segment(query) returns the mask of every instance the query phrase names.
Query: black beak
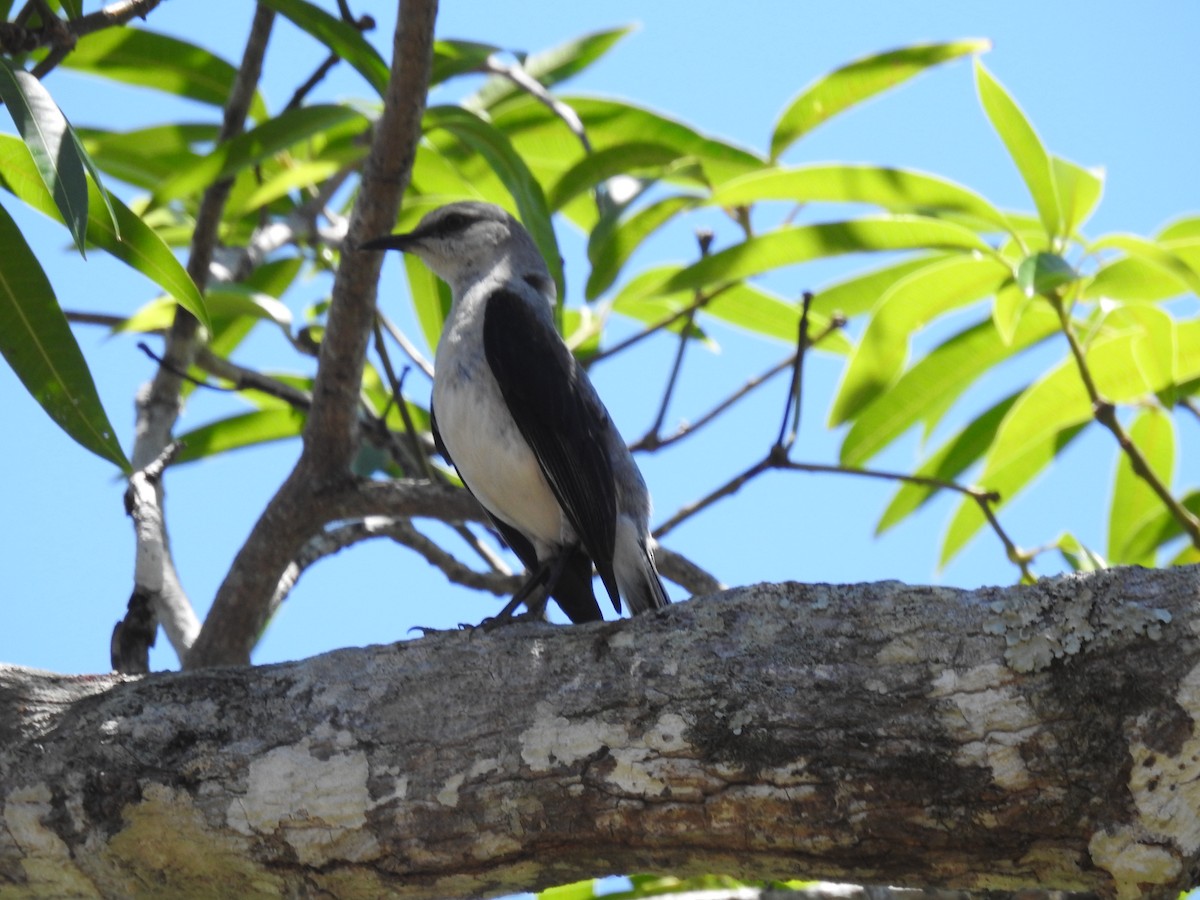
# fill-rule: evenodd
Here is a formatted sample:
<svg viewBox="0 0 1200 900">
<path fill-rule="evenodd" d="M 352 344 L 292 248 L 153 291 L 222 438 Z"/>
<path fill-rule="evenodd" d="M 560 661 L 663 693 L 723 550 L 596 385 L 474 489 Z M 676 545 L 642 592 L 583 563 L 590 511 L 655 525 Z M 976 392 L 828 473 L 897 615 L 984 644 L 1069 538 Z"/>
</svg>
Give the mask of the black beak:
<svg viewBox="0 0 1200 900">
<path fill-rule="evenodd" d="M 380 251 L 393 250 L 407 251 L 416 243 L 416 237 L 411 233 L 402 233 L 387 235 L 369 240 L 359 245 L 359 250 L 376 250 Z"/>
</svg>

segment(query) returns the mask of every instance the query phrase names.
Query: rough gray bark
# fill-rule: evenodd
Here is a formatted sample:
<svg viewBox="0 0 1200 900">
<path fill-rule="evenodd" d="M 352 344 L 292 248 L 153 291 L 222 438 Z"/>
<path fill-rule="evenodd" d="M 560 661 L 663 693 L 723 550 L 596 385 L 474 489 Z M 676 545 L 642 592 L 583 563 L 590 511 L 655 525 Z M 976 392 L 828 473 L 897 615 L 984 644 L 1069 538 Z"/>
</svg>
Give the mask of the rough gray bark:
<svg viewBox="0 0 1200 900">
<path fill-rule="evenodd" d="M 1049 888 L 1167 897 L 1196 882 L 1200 845 L 1200 567 L 1161 571 L 1126 569 L 973 592 L 887 583 L 846 586 L 783 584 L 733 590 L 629 621 L 569 627 L 528 624 L 495 630 L 438 634 L 389 646 L 344 650 L 292 664 L 148 676 L 71 678 L 9 667 L 0 670 L 0 896 L 486 896 L 621 871 L 722 872 L 756 878 L 821 877 L 846 881 L 977 889 Z"/>
</svg>

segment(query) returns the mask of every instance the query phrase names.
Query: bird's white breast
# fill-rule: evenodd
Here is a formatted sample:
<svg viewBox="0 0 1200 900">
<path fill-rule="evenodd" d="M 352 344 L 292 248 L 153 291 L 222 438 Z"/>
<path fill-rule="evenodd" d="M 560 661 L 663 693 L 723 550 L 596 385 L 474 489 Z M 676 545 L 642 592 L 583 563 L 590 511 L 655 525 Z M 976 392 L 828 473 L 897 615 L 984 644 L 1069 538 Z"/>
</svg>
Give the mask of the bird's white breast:
<svg viewBox="0 0 1200 900">
<path fill-rule="evenodd" d="M 570 529 L 535 457 L 509 413 L 482 350 L 482 300 L 475 309 L 466 297 L 455 309 L 443 333 L 436 356 L 433 401 L 440 435 L 464 482 L 485 508 L 532 539 L 541 558 L 570 536 Z"/>
</svg>

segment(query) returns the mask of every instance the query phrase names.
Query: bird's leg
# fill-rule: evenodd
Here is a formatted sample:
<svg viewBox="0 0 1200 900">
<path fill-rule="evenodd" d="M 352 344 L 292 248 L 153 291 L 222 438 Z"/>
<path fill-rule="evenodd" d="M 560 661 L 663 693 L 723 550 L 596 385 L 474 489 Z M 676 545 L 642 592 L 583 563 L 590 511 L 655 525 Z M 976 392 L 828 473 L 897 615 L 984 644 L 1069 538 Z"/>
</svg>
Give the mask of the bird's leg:
<svg viewBox="0 0 1200 900">
<path fill-rule="evenodd" d="M 485 627 L 492 627 L 512 622 L 529 620 L 542 621 L 551 593 L 561 577 L 570 557 L 570 549 L 566 548 L 553 557 L 541 562 L 500 613 L 480 623 Z M 526 607 L 526 613 L 514 616 L 515 611 L 523 602 Z"/>
</svg>

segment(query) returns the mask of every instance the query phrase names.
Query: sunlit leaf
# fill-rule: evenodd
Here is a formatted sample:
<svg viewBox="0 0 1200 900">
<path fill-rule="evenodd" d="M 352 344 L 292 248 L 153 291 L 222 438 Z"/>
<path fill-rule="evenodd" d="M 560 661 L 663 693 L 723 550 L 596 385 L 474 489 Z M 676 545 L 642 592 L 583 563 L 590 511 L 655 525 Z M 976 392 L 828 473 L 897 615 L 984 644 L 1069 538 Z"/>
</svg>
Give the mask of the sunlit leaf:
<svg viewBox="0 0 1200 900">
<path fill-rule="evenodd" d="M 1108 234 L 1089 245 L 1089 252 L 1097 252 L 1107 249 L 1116 249 L 1159 268 L 1173 277 L 1187 290 L 1200 295 L 1200 274 L 1190 266 L 1173 250 L 1166 247 L 1162 244 L 1131 234 Z"/>
<path fill-rule="evenodd" d="M 890 287 L 877 303 L 865 330 L 848 363 L 830 413 L 830 426 L 847 421 L 878 396 L 901 374 L 907 355 L 909 339 L 913 332 L 945 313 L 974 302 L 994 292 L 1009 276 L 1007 268 L 990 257 L 965 255 L 932 264 L 907 276 Z"/>
<path fill-rule="evenodd" d="M 85 360 L 55 297 L 50 283 L 18 226 L 0 205 L 0 245 L 5 249 L 0 255 L 0 352 L 29 392 L 55 422 L 72 438 L 85 448 L 129 472 L 130 467 L 103 408 Z"/>
<path fill-rule="evenodd" d="M 405 254 L 404 261 L 412 304 L 428 347 L 432 351 L 437 347 L 445 320 L 450 308 L 451 301 L 450 288 L 416 257 Z"/>
<path fill-rule="evenodd" d="M 1108 568 L 1108 564 L 1102 556 L 1084 545 L 1073 535 L 1065 533 L 1058 538 L 1056 545 L 1065 562 L 1076 572 L 1093 572 Z"/>
<path fill-rule="evenodd" d="M 1179 278 L 1160 266 L 1137 257 L 1125 256 L 1114 260 L 1100 267 L 1083 288 L 1080 295 L 1082 299 L 1089 300 L 1108 299 L 1129 302 L 1155 302 L 1179 296 L 1186 288 Z"/>
<path fill-rule="evenodd" d="M 484 119 L 460 107 L 436 106 L 426 109 L 424 124 L 426 129 L 443 129 L 450 132 L 484 158 L 508 189 L 519 211 L 521 221 L 538 246 L 556 284 L 560 301 L 565 295 L 561 257 L 545 197 L 539 184 L 505 135 Z"/>
<path fill-rule="evenodd" d="M 645 239 L 680 213 L 693 208 L 699 202 L 697 198 L 689 196 L 669 196 L 620 219 L 600 223 L 589 235 L 588 256 L 592 266 L 585 290 L 585 298 L 592 301 L 611 286 L 628 260 Z"/>
<path fill-rule="evenodd" d="M 370 123 L 363 114 L 347 106 L 335 105 L 312 105 L 286 111 L 251 130 L 217 146 L 211 152 L 160 185 L 155 192 L 153 203 L 159 204 L 200 192 L 210 184 L 233 175 L 297 143 L 342 126 L 355 131 L 364 131 Z"/>
<path fill-rule="evenodd" d="M 182 40 L 139 28 L 121 27 L 97 30 L 79 38 L 72 50 L 60 63 L 65 67 L 87 72 L 130 84 L 147 87 L 221 107 L 227 102 L 237 76 L 236 67 L 200 47 Z M 267 109 L 260 95 L 256 92 L 249 108 L 249 115 L 258 122 L 267 118 Z"/>
<path fill-rule="evenodd" d="M 635 142 L 595 152 L 586 156 L 568 170 L 547 191 L 547 204 L 551 210 L 559 209 L 575 196 L 616 175 L 629 173 L 647 167 L 660 167 L 679 158 L 676 149 L 664 145 Z"/>
<path fill-rule="evenodd" d="M 381 97 L 385 94 L 389 78 L 389 69 L 387 64 L 359 29 L 305 0 L 262 0 L 263 4 L 286 17 L 329 49 L 334 55 L 350 64 L 375 90 Z"/>
<path fill-rule="evenodd" d="M 587 34 L 546 50 L 531 54 L 523 60 L 523 69 L 544 86 L 549 87 L 573 76 L 597 61 L 621 39 L 632 31 L 632 27 L 628 26 Z M 478 110 L 489 109 L 521 92 L 510 79 L 494 75 L 478 92 L 464 101 L 464 106 Z"/>
<path fill-rule="evenodd" d="M 753 276 L 781 267 L 814 259 L 860 252 L 935 248 L 991 251 L 977 234 L 962 227 L 931 218 L 912 216 L 890 216 L 886 217 L 864 217 L 859 219 L 783 228 L 754 237 L 702 259 L 674 276 L 665 286 L 665 290 L 700 289 L 715 284 Z"/>
<path fill-rule="evenodd" d="M 1154 518 L 1164 507 L 1161 500 L 1146 481 L 1136 474 L 1127 454 L 1119 452 L 1108 521 L 1108 556 L 1114 563 L 1153 566 L 1155 562 L 1154 547 L 1141 546 L 1137 556 L 1131 556 L 1128 551 L 1134 536 L 1144 524 Z M 1171 416 L 1159 409 L 1150 407 L 1140 411 L 1128 429 L 1129 436 L 1159 480 L 1169 487 L 1172 481 L 1175 463 L 1175 431 Z"/>
<path fill-rule="evenodd" d="M 184 444 L 183 449 L 175 460 L 177 464 L 191 462 L 234 450 L 299 436 L 303 429 L 306 418 L 305 414 L 290 407 L 254 411 L 232 416 L 195 429 L 180 435 L 178 439 Z"/>
<path fill-rule="evenodd" d="M 821 287 L 815 293 L 812 309 L 827 315 L 839 314 L 852 317 L 869 311 L 892 285 L 913 272 L 923 269 L 934 262 L 950 258 L 950 254 L 931 254 L 873 269 Z"/>
<path fill-rule="evenodd" d="M 1043 306 L 1024 315 L 1009 343 L 1003 340 L 990 321 L 980 322 L 952 336 L 915 363 L 893 386 L 879 396 L 856 416 L 842 444 L 840 459 L 844 465 L 861 466 L 914 425 L 924 421 L 927 431 L 934 427 L 948 408 L 975 382 L 1001 362 L 1042 341 L 1058 330 L 1058 318 L 1047 306 Z"/>
<path fill-rule="evenodd" d="M 0 98 L 10 113 L 35 162 L 39 174 L 53 199 L 81 254 L 85 254 L 85 236 L 88 218 L 88 187 L 81 149 L 72 134 L 66 119 L 49 93 L 35 77 L 22 70 L 15 70 L 7 60 L 0 58 Z"/>
<path fill-rule="evenodd" d="M 1012 226 L 1004 214 L 975 192 L 940 177 L 911 170 L 856 164 L 822 164 L 788 168 L 772 168 L 728 181 L 715 190 L 707 202 L 715 205 L 729 207 L 771 200 L 784 200 L 796 203 L 824 202 L 852 202 L 873 204 L 891 211 L 931 214 L 935 212 L 956 212 L 976 217 L 1003 231 L 1012 231 Z"/>
<path fill-rule="evenodd" d="M 1104 183 L 1104 169 L 1086 169 L 1057 156 L 1051 156 L 1051 165 L 1062 214 L 1062 231 L 1065 236 L 1072 236 L 1086 223 L 1095 209 L 1102 195 Z"/>
<path fill-rule="evenodd" d="M 1001 138 L 1027 186 L 1047 234 L 1056 236 L 1062 234 L 1063 218 L 1051 160 L 1040 139 L 1020 108 L 1004 88 L 977 59 L 975 63 L 976 83 L 982 105 L 993 127 Z"/>
<path fill-rule="evenodd" d="M 461 40 L 437 40 L 434 44 L 433 58 L 430 76 L 430 84 L 435 85 L 459 75 L 478 70 L 493 53 L 500 52 L 500 48 L 493 45 Z"/>
<path fill-rule="evenodd" d="M 1184 535 L 1183 529 L 1171 511 L 1159 502 L 1152 510 L 1148 517 L 1137 523 L 1126 544 L 1125 555 L 1130 558 L 1140 558 L 1153 555 L 1155 550 Z M 1200 491 L 1193 490 L 1182 498 L 1181 505 L 1193 515 L 1200 517 Z M 1171 560 L 1170 565 L 1187 564 L 1195 554 L 1186 552 Z"/>
<path fill-rule="evenodd" d="M 914 471 L 913 475 L 945 482 L 953 482 L 985 453 L 994 438 L 997 429 L 1018 395 L 1012 394 L 986 411 L 956 433 L 925 459 Z M 882 515 L 876 527 L 876 535 L 882 534 L 921 507 L 941 489 L 933 485 L 905 482 L 900 486 Z"/>
<path fill-rule="evenodd" d="M 841 112 L 909 79 L 932 66 L 967 55 L 987 51 L 992 44 L 988 40 L 969 39 L 948 43 L 914 45 L 867 57 L 850 63 L 824 76 L 806 88 L 790 102 L 776 123 L 771 140 L 771 159 L 775 160 L 798 139 L 819 125 Z"/>
<path fill-rule="evenodd" d="M 202 297 L 186 270 L 159 236 L 115 196 L 109 198 L 117 222 L 110 218 L 99 195 L 100 187 L 89 181 L 89 215 L 87 241 L 103 249 L 152 280 L 170 294 L 206 326 L 211 325 Z M 0 134 L 0 185 L 30 206 L 50 217 L 61 221 L 60 215 L 52 199 L 37 174 L 32 161 L 23 143 L 14 137 Z"/>
<path fill-rule="evenodd" d="M 1200 239 L 1200 216 L 1190 216 L 1173 221 L 1162 229 L 1156 236 L 1156 240 L 1163 242 L 1178 240 L 1191 240 Z"/>
</svg>

